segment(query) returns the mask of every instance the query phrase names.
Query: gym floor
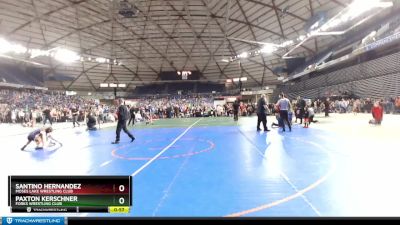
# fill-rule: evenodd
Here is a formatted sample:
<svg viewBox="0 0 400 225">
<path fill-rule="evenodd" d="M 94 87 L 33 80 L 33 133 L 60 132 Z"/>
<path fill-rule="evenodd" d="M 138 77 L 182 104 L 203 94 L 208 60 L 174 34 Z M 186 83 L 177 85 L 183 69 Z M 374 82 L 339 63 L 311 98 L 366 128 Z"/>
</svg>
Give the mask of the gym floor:
<svg viewBox="0 0 400 225">
<path fill-rule="evenodd" d="M 282 132 L 269 125 L 276 120 L 273 116 L 268 118 L 268 126 L 272 131 L 265 133 L 256 131 L 256 117 L 240 117 L 238 122 L 234 122 L 232 118 L 204 118 L 170 119 L 154 121 L 153 125 L 138 124 L 130 128 L 137 139 L 131 144 L 128 137 L 122 132 L 120 145 L 110 145 L 115 137 L 115 128 L 111 127 L 89 132 L 82 127 L 72 128 L 72 123 L 55 125 L 54 138 L 61 142 L 51 149 L 34 150 L 34 143 L 27 147 L 26 151 L 20 151 L 20 147 L 26 142 L 26 137 L 33 128 L 23 128 L 18 125 L 0 124 L 0 141 L 2 145 L 0 153 L 0 215 L 11 215 L 7 206 L 7 175 L 133 175 L 133 206 L 130 214 L 121 214 L 117 216 L 183 216 L 187 217 L 220 216 L 279 216 L 400 216 L 398 205 L 400 201 L 400 163 L 399 138 L 400 116 L 394 115 L 385 115 L 381 127 L 368 124 L 371 114 L 332 114 L 328 119 L 319 114 L 316 119 L 320 121 L 312 125 L 307 129 L 295 123 L 292 132 Z M 81 216 L 110 216 L 105 214 L 86 214 Z"/>
</svg>

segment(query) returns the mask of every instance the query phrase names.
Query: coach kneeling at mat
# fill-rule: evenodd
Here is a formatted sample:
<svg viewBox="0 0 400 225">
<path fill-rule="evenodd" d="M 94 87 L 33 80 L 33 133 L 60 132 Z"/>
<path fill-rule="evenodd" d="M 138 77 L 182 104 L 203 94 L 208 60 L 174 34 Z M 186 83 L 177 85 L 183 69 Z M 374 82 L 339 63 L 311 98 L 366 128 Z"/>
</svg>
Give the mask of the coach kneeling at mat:
<svg viewBox="0 0 400 225">
<path fill-rule="evenodd" d="M 90 111 L 87 117 L 87 130 L 97 130 L 96 123 L 96 119 Z"/>
<path fill-rule="evenodd" d="M 117 113 L 118 118 L 118 122 L 116 130 L 116 140 L 111 144 L 118 144 L 120 140 L 120 135 L 122 129 L 131 139 L 131 143 L 132 142 L 135 140 L 134 136 L 130 133 L 126 126 L 127 121 L 129 118 L 129 112 L 127 108 L 124 104 L 124 99 L 120 98 L 119 100 L 118 98 L 118 105 L 119 105 Z"/>
</svg>

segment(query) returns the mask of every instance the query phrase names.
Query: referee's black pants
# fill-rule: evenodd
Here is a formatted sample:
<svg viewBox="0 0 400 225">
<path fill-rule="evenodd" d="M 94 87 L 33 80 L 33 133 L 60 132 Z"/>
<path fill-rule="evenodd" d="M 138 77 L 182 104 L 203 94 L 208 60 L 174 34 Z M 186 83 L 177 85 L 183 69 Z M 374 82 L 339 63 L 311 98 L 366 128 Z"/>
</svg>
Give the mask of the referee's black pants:
<svg viewBox="0 0 400 225">
<path fill-rule="evenodd" d="M 234 121 L 237 121 L 238 119 L 238 111 L 234 111 Z"/>
<path fill-rule="evenodd" d="M 260 123 L 262 122 L 264 130 L 265 132 L 267 129 L 267 125 L 266 127 L 267 119 L 266 114 L 264 113 L 257 113 L 258 118 L 257 125 L 257 130 L 261 130 L 260 127 Z"/>
<path fill-rule="evenodd" d="M 127 121 L 125 120 L 121 120 L 123 121 L 118 121 L 116 131 L 116 142 L 119 142 L 120 140 L 120 135 L 122 129 L 131 139 L 135 137 L 129 132 L 129 131 L 126 126 Z"/>
</svg>

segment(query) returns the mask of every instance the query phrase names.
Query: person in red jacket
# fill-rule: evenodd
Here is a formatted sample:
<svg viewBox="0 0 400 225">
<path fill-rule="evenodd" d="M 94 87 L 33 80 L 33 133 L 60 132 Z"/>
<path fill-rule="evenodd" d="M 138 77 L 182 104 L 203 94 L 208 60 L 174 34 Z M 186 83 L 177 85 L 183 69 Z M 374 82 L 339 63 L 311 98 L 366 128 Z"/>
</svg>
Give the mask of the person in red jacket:
<svg viewBox="0 0 400 225">
<path fill-rule="evenodd" d="M 382 121 L 383 117 L 383 109 L 382 105 L 378 102 L 375 102 L 375 103 L 371 111 L 372 111 L 372 115 L 374 119 L 370 121 L 370 123 L 380 125 Z"/>
</svg>

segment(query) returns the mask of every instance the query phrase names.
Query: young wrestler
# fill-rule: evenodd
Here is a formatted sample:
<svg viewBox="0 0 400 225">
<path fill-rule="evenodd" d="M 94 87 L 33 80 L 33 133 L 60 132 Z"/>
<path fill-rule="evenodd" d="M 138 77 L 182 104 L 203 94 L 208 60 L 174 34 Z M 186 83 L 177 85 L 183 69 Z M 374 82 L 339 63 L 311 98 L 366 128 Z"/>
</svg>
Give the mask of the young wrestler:
<svg viewBox="0 0 400 225">
<path fill-rule="evenodd" d="M 28 136 L 28 142 L 20 149 L 23 150 L 34 140 L 37 146 L 36 149 L 43 149 L 43 148 L 47 143 L 48 139 L 50 136 L 49 134 L 53 131 L 52 127 L 47 127 L 49 128 L 43 128 L 32 131 Z"/>
</svg>

